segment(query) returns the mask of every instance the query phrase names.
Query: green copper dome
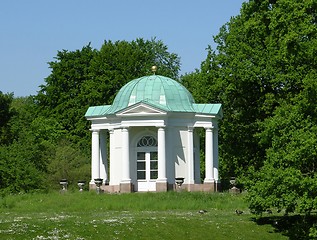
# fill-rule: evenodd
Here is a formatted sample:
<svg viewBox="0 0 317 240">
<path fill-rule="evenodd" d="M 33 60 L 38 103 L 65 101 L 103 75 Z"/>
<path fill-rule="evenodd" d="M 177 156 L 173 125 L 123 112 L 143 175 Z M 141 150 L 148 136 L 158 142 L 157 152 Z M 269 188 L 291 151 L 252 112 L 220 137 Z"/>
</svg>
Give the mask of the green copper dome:
<svg viewBox="0 0 317 240">
<path fill-rule="evenodd" d="M 186 88 L 178 82 L 170 78 L 158 75 L 151 75 L 132 80 L 122 87 L 115 98 L 112 105 L 90 106 L 86 112 L 85 116 L 87 119 L 109 115 L 116 114 L 130 106 L 140 103 L 144 103 L 167 112 L 178 112 L 197 113 L 215 117 L 222 118 L 222 108 L 221 104 L 210 104 L 206 103 L 202 104 L 195 104 L 192 96 Z"/>
<path fill-rule="evenodd" d="M 107 109 L 106 114 L 110 114 L 115 113 L 131 105 L 141 102 L 145 102 L 152 105 L 168 111 L 187 112 L 195 112 L 194 107 L 193 109 L 194 100 L 192 96 L 186 88 L 178 82 L 170 78 L 158 75 L 152 75 L 150 76 L 146 76 L 130 81 L 126 85 L 122 87 L 116 96 L 113 103 L 109 109 Z"/>
</svg>

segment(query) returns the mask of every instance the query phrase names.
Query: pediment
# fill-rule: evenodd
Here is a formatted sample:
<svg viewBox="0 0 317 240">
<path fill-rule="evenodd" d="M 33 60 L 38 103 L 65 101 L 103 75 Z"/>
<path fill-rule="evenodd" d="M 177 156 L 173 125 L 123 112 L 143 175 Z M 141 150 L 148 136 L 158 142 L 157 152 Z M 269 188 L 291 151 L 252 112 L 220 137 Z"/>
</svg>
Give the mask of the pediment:
<svg viewBox="0 0 317 240">
<path fill-rule="evenodd" d="M 166 111 L 156 108 L 145 103 L 137 103 L 126 108 L 117 113 L 117 115 L 121 116 L 124 115 L 159 115 L 166 114 Z"/>
</svg>

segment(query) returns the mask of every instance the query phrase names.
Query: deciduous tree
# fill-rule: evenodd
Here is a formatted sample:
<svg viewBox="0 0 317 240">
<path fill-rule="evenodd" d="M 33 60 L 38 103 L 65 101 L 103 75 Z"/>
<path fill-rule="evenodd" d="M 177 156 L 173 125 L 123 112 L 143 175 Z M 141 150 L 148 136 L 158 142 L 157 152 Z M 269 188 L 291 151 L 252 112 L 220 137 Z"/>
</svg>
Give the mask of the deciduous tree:
<svg viewBox="0 0 317 240">
<path fill-rule="evenodd" d="M 85 113 L 89 106 L 111 104 L 116 94 L 124 84 L 133 79 L 144 75 L 151 74 L 150 69 L 155 64 L 158 68 L 158 74 L 162 74 L 170 77 L 177 78 L 180 65 L 179 57 L 173 53 L 169 53 L 166 45 L 161 41 L 155 39 L 149 40 L 137 39 L 131 42 L 125 41 L 105 41 L 100 50 L 93 49 L 89 44 L 80 50 L 72 51 L 63 50 L 58 52 L 57 56 L 55 61 L 49 63 L 52 73 L 46 78 L 45 82 L 36 98 L 42 114 L 47 117 L 52 117 L 58 121 L 67 132 L 67 137 L 71 142 L 75 143 L 88 153 L 89 149 L 90 135 L 88 130 L 89 124 L 84 117 Z"/>
<path fill-rule="evenodd" d="M 250 181 L 245 181 L 249 196 L 250 207 L 260 212 L 272 207 L 290 212 L 296 210 L 307 213 L 316 208 L 316 145 L 317 141 L 316 130 L 316 111 L 317 25 L 317 1 L 313 0 L 294 1 L 288 0 L 251 0 L 244 3 L 238 16 L 234 17 L 220 29 L 220 33 L 214 38 L 217 45 L 215 52 L 209 46 L 207 59 L 202 63 L 201 68 L 192 77 L 184 78 L 188 86 L 192 86 L 198 96 L 200 91 L 205 95 L 208 102 L 219 102 L 223 104 L 224 112 L 224 118 L 219 128 L 220 132 L 220 151 L 222 171 L 222 177 L 243 176 Z M 200 83 L 194 82 L 196 77 Z"/>
<path fill-rule="evenodd" d="M 0 90 L 0 145 L 10 143 L 10 136 L 8 132 L 8 127 L 7 125 L 12 116 L 12 112 L 10 108 L 10 104 L 11 104 L 13 98 L 13 94 L 3 94 Z"/>
</svg>

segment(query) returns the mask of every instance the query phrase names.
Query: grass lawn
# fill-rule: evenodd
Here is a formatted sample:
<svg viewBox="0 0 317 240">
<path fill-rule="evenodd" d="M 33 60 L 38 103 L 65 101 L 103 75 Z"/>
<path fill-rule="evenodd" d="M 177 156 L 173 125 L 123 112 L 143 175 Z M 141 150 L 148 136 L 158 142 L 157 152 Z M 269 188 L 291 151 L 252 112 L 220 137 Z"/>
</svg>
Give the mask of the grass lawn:
<svg viewBox="0 0 317 240">
<path fill-rule="evenodd" d="M 259 224 L 254 220 L 254 216 L 248 211 L 242 195 L 231 195 L 227 193 L 192 193 L 186 192 L 111 194 L 102 194 L 98 195 L 94 192 L 68 192 L 63 194 L 54 192 L 46 194 L 30 194 L 7 196 L 0 199 L 0 239 L 80 239 L 174 239 L 255 239 L 289 239 L 276 231 L 276 228 L 268 222 Z M 243 210 L 244 214 L 236 215 L 235 209 Z M 201 214 L 197 212 L 203 208 L 208 212 Z"/>
</svg>

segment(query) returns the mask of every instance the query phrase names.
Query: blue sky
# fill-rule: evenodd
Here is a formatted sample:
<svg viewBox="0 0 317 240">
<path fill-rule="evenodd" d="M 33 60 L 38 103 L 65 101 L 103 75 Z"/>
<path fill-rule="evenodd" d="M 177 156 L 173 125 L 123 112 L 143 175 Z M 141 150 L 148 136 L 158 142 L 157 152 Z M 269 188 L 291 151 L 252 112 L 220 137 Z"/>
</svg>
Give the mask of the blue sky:
<svg viewBox="0 0 317 240">
<path fill-rule="evenodd" d="M 200 67 L 200 63 L 206 58 L 206 47 L 213 44 L 213 36 L 217 34 L 221 26 L 230 20 L 230 17 L 238 15 L 242 4 L 245 0 L 163 0 L 157 1 L 147 0 L 56 0 L 52 1 L 36 0 L 0 0 L 0 90 L 4 93 L 13 92 L 16 97 L 22 96 L 35 95 L 39 89 L 39 85 L 44 84 L 44 80 L 50 73 L 47 62 L 53 61 L 58 51 L 65 49 L 71 51 L 82 48 L 90 42 L 93 48 L 99 49 L 105 40 L 125 40 L 129 41 L 139 38 L 150 39 L 154 36 L 168 46 L 169 52 L 174 52 L 180 56 L 182 65 L 181 74 L 191 72 Z"/>
</svg>

